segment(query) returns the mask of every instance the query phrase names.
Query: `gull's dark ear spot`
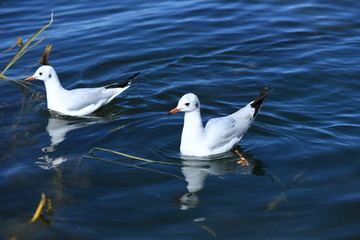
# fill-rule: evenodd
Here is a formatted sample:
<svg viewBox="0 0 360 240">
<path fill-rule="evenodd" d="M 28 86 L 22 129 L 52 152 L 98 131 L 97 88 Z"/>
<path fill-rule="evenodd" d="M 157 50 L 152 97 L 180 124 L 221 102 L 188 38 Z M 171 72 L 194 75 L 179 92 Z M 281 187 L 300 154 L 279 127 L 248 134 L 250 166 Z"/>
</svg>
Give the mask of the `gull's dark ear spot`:
<svg viewBox="0 0 360 240">
<path fill-rule="evenodd" d="M 199 105 L 197 102 L 195 105 L 196 109 Z"/>
<path fill-rule="evenodd" d="M 47 76 L 50 78 L 53 76 L 50 74 Z"/>
</svg>

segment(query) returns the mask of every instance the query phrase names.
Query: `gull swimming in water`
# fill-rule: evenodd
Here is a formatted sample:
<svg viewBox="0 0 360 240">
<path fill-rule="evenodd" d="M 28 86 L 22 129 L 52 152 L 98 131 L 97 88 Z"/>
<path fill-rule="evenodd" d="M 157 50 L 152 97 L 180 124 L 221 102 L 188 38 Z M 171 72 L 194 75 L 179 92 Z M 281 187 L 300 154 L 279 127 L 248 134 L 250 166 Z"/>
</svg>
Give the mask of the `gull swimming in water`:
<svg viewBox="0 0 360 240">
<path fill-rule="evenodd" d="M 168 115 L 178 112 L 185 112 L 180 148 L 181 155 L 192 156 L 206 156 L 218 154 L 226 152 L 230 150 L 240 141 L 242 137 L 250 127 L 262 105 L 264 98 L 271 92 L 268 88 L 264 88 L 256 98 L 256 99 L 234 113 L 227 116 L 209 119 L 204 129 L 200 112 L 200 102 L 197 96 L 192 93 L 188 93 L 181 97 L 176 108 L 172 109 Z"/>
<path fill-rule="evenodd" d="M 24 80 L 27 81 L 38 79 L 43 81 L 45 85 L 47 98 L 47 103 L 48 109 L 67 115 L 74 116 L 82 116 L 90 114 L 101 107 L 107 104 L 120 94 L 130 87 L 131 81 L 137 77 L 139 73 L 133 75 L 124 81 L 103 87 L 89 88 L 81 88 L 70 90 L 63 88 L 53 67 L 48 65 L 44 65 L 37 69 L 34 75 Z"/>
</svg>

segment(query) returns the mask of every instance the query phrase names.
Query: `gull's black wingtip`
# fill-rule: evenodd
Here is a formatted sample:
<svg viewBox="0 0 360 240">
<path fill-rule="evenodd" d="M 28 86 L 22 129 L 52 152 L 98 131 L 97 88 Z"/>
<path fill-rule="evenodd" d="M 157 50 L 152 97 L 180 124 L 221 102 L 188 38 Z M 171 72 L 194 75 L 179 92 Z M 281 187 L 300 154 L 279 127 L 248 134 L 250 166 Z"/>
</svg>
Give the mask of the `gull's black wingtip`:
<svg viewBox="0 0 360 240">
<path fill-rule="evenodd" d="M 134 74 L 125 80 L 119 83 L 116 83 L 105 87 L 106 89 L 117 88 L 123 88 L 129 85 L 129 83 L 137 77 L 140 73 L 141 72 L 138 72 Z"/>
<path fill-rule="evenodd" d="M 269 90 L 266 86 L 259 94 L 253 102 L 250 103 L 251 107 L 255 109 L 254 117 L 256 116 L 262 105 L 264 99 L 269 93 L 273 91 L 274 90 Z"/>
<path fill-rule="evenodd" d="M 127 79 L 126 80 L 130 81 L 136 78 L 140 73 L 141 72 L 139 72 L 135 73 L 135 74 L 131 76 Z"/>
</svg>

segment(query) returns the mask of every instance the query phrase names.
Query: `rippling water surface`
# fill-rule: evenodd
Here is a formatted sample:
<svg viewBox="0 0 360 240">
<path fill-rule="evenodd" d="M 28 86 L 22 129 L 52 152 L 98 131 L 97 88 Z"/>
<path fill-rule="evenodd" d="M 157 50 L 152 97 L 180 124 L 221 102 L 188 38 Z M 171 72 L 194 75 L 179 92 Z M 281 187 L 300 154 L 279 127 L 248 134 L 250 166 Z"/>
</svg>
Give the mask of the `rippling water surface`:
<svg viewBox="0 0 360 240">
<path fill-rule="evenodd" d="M 25 40 L 47 23 L 52 9 L 56 20 L 40 37 L 47 38 L 28 52 L 5 73 L 8 78 L 17 79 L 33 74 L 45 46 L 53 45 L 49 61 L 56 69 L 63 85 L 67 88 L 107 85 L 140 71 L 141 75 L 124 94 L 89 118 L 68 118 L 48 113 L 43 82 L 34 82 L 29 91 L 12 82 L 1 81 L 0 111 L 1 127 L 0 174 L 0 230 L 2 239 L 295 239 L 358 239 L 360 235 L 360 176 L 360 120 L 359 109 L 360 4 L 356 1 L 305 0 L 300 3 L 279 0 L 269 1 L 192 0 L 178 1 L 46 1 L 2 1 L 0 5 L 1 69 L 9 62 L 17 49 L 8 50 L 20 35 Z M 265 85 L 273 89 L 256 120 L 237 148 L 249 162 L 251 166 L 242 166 L 237 163 L 239 156 L 232 152 L 203 161 L 181 159 L 179 147 L 183 115 L 165 116 L 185 92 L 194 92 L 200 97 L 203 120 L 232 113 L 252 100 Z M 43 191 L 52 202 L 53 216 L 42 215 L 46 221 L 28 223 L 35 211 Z M 95 156 L 108 161 L 85 157 L 93 147 L 106 148 L 170 164 L 129 160 L 117 155 L 97 150 Z"/>
</svg>

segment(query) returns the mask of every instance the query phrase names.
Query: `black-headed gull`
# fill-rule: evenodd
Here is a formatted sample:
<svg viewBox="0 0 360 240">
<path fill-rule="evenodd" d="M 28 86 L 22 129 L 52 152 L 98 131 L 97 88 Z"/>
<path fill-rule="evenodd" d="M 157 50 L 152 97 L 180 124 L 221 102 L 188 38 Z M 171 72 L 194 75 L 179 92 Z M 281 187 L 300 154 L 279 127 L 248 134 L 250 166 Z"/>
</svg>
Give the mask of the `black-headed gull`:
<svg viewBox="0 0 360 240">
<path fill-rule="evenodd" d="M 191 156 L 205 156 L 218 154 L 226 152 L 232 149 L 240 140 L 249 128 L 261 107 L 264 98 L 271 92 L 268 88 L 264 88 L 256 98 L 256 99 L 234 113 L 227 116 L 210 119 L 204 129 L 200 112 L 200 103 L 198 97 L 192 93 L 188 93 L 181 97 L 176 108 L 172 109 L 169 113 L 169 115 L 180 111 L 185 113 L 184 122 L 181 139 L 180 151 L 182 155 Z"/>
<path fill-rule="evenodd" d="M 44 81 L 46 90 L 47 100 L 47 105 L 49 109 L 66 115 L 75 116 L 82 116 L 90 114 L 111 101 L 117 96 L 130 87 L 131 81 L 138 76 L 139 72 L 135 74 L 122 82 L 102 87 L 90 88 L 81 88 L 70 90 L 63 88 L 59 80 L 54 68 L 48 65 L 44 65 L 37 69 L 34 75 L 24 80 L 27 81 L 34 80 L 36 79 Z"/>
</svg>

